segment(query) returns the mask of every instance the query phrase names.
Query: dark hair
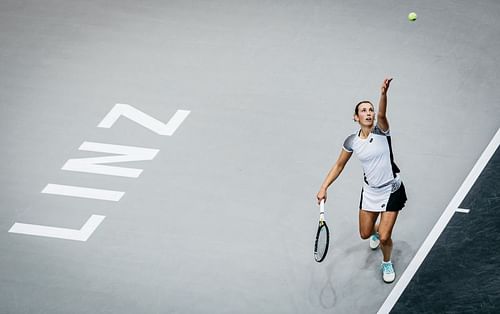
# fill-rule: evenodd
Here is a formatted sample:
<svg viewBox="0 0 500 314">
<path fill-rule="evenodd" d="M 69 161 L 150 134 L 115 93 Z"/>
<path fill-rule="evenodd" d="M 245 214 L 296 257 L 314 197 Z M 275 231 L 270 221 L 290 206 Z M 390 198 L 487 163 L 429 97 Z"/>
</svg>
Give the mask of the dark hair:
<svg viewBox="0 0 500 314">
<path fill-rule="evenodd" d="M 373 108 L 374 106 L 371 102 L 367 100 L 364 100 L 360 102 L 356 105 L 354 113 L 356 115 L 358 114 L 358 110 L 360 105 L 364 103 L 369 103 Z"/>
</svg>

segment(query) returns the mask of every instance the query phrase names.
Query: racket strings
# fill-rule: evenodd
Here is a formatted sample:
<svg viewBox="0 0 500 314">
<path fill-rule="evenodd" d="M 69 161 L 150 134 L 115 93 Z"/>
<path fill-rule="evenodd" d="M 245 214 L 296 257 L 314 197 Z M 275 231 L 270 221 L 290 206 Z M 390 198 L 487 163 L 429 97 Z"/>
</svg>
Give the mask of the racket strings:
<svg viewBox="0 0 500 314">
<path fill-rule="evenodd" d="M 315 257 L 317 261 L 322 261 L 326 255 L 328 249 L 329 239 L 329 233 L 326 224 L 321 224 L 319 231 L 318 229 L 317 240 L 315 250 Z"/>
</svg>

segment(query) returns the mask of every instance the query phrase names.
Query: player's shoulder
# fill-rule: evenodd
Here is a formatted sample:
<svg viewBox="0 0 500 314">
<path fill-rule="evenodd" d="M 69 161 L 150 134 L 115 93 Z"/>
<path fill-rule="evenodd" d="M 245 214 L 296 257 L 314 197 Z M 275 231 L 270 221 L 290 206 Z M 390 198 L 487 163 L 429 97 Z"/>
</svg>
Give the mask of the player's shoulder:
<svg viewBox="0 0 500 314">
<path fill-rule="evenodd" d="M 357 137 L 357 134 L 355 133 L 351 133 L 353 134 L 348 135 L 344 141 L 343 146 L 344 150 L 345 150 L 348 152 L 352 152 L 353 150 L 353 146 L 354 142 Z"/>
<path fill-rule="evenodd" d="M 385 130 L 382 130 L 378 124 L 378 122 L 372 130 L 372 133 L 375 134 L 384 136 L 388 136 L 390 135 L 390 131 L 389 129 Z"/>
<path fill-rule="evenodd" d="M 357 137 L 357 132 L 356 132 L 349 134 L 346 138 L 345 140 L 349 140 L 352 141 Z"/>
</svg>

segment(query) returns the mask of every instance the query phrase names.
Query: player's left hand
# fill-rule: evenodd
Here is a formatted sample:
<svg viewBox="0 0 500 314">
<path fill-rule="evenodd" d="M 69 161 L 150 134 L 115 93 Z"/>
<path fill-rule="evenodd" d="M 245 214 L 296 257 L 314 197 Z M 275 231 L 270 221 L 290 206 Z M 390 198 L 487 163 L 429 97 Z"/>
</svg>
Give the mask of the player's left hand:
<svg viewBox="0 0 500 314">
<path fill-rule="evenodd" d="M 382 95 L 386 95 L 387 92 L 389 88 L 391 82 L 393 78 L 385 78 L 382 84 L 381 89 L 381 93 Z"/>
</svg>

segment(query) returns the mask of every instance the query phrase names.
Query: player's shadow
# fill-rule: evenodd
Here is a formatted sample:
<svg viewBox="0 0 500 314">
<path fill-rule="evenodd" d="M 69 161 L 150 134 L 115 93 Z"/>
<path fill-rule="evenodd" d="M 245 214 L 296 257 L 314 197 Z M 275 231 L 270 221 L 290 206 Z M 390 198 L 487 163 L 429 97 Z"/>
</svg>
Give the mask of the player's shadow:
<svg viewBox="0 0 500 314">
<path fill-rule="evenodd" d="M 363 269 L 369 269 L 381 263 L 383 257 L 382 252 L 379 248 L 373 250 L 369 248 L 367 240 L 365 240 L 354 246 L 350 247 L 344 251 L 346 256 L 355 256 L 361 254 L 364 256 L 363 265 L 359 265 Z M 395 240 L 393 244 L 393 248 L 391 260 L 397 264 L 407 264 L 409 259 L 408 254 L 413 251 L 406 241 L 399 241 Z"/>
<path fill-rule="evenodd" d="M 408 242 L 399 240 L 394 240 L 392 255 L 391 259 L 395 265 L 401 267 L 401 266 L 409 264 L 410 261 L 415 252 L 414 248 L 410 246 Z"/>
<path fill-rule="evenodd" d="M 356 256 L 354 263 L 358 264 L 359 263 L 358 267 L 362 269 L 367 269 L 372 268 L 375 263 L 380 263 L 382 256 L 382 252 L 378 249 L 374 250 L 370 249 L 366 240 L 361 241 L 356 245 L 348 247 L 344 252 L 344 256 L 352 256 L 350 257 Z"/>
</svg>

